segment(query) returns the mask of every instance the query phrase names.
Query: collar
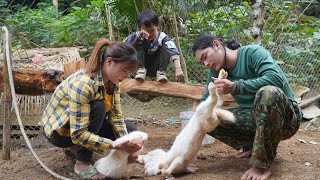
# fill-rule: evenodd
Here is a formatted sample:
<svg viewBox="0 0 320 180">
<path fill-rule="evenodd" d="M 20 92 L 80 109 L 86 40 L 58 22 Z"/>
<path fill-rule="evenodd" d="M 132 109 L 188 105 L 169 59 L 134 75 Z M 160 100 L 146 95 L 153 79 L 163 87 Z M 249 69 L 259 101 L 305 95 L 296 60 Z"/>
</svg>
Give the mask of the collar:
<svg viewBox="0 0 320 180">
<path fill-rule="evenodd" d="M 103 87 L 105 89 L 103 81 L 102 72 L 101 70 L 98 70 L 95 78 L 96 81 L 98 86 L 101 87 Z M 113 84 L 114 88 L 114 90 L 117 90 L 118 86 L 117 84 Z"/>
<path fill-rule="evenodd" d="M 97 82 L 97 85 L 100 86 L 104 86 L 102 75 L 102 71 L 100 70 L 99 70 L 98 71 L 95 78 Z"/>
</svg>

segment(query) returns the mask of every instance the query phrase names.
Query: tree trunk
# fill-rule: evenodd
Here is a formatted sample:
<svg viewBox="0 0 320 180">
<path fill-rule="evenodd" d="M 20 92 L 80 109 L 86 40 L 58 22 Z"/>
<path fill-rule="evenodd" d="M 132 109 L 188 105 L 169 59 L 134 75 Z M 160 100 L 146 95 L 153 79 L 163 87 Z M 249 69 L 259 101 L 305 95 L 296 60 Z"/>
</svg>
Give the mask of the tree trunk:
<svg viewBox="0 0 320 180">
<path fill-rule="evenodd" d="M 15 90 L 17 94 L 31 95 L 42 95 L 48 93 L 53 92 L 57 86 L 61 81 L 63 78 L 63 72 L 54 70 L 49 70 L 31 69 L 19 69 L 13 68 L 12 70 L 15 87 Z M 0 91 L 3 92 L 5 88 L 4 85 L 3 69 L 3 67 L 0 67 Z"/>
<path fill-rule="evenodd" d="M 8 28 L 3 27 L 4 33 L 2 34 L 6 34 L 4 37 L 4 49 L 3 57 L 4 55 L 3 64 L 3 73 L 1 73 L 3 82 L 2 84 L 3 86 L 4 97 L 3 102 L 4 102 L 3 115 L 4 119 L 3 124 L 3 142 L 2 159 L 5 160 L 10 160 L 11 137 L 11 128 L 10 130 L 11 124 L 11 115 L 12 99 L 10 86 L 8 70 L 7 58 L 8 56 L 7 51 L 9 51 L 9 57 L 11 57 L 11 36 L 7 29 Z"/>
<path fill-rule="evenodd" d="M 177 23 L 175 11 L 175 0 L 173 0 L 172 3 L 173 3 L 172 6 L 173 20 L 175 31 L 175 35 L 177 46 L 178 49 L 181 54 L 180 57 L 181 57 L 180 61 L 181 63 L 181 67 L 183 71 L 184 75 L 184 79 L 187 84 L 189 82 L 188 77 L 187 69 L 185 59 L 182 52 L 180 47 L 180 43 L 179 39 Z"/>
<path fill-rule="evenodd" d="M 251 1 L 251 3 L 253 10 L 254 17 L 253 26 L 253 32 L 252 36 L 253 36 L 255 40 L 255 44 L 260 45 L 262 44 L 263 39 L 263 35 L 264 17 L 265 17 L 264 2 L 263 0 L 254 0 L 256 1 Z"/>
<path fill-rule="evenodd" d="M 55 8 L 58 15 L 58 0 L 52 0 L 53 5 Z"/>
</svg>

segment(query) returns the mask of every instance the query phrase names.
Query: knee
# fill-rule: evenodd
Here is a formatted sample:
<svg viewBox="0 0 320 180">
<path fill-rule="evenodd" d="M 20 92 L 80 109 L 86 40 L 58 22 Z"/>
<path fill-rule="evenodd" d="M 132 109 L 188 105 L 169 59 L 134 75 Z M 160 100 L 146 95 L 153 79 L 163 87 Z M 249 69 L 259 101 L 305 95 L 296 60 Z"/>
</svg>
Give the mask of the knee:
<svg viewBox="0 0 320 180">
<path fill-rule="evenodd" d="M 265 86 L 261 88 L 257 91 L 257 94 L 262 93 L 272 93 L 276 92 L 279 88 L 275 86 L 267 85 L 269 86 Z"/>
<path fill-rule="evenodd" d="M 167 50 L 163 47 L 160 49 L 160 55 L 161 59 L 163 59 L 169 61 L 171 57 L 170 56 L 170 55 Z"/>
<path fill-rule="evenodd" d="M 257 91 L 254 102 L 255 105 L 259 104 L 272 105 L 276 102 L 278 101 L 279 97 L 283 94 L 284 94 L 282 90 L 279 88 L 275 86 L 264 86 Z"/>
</svg>

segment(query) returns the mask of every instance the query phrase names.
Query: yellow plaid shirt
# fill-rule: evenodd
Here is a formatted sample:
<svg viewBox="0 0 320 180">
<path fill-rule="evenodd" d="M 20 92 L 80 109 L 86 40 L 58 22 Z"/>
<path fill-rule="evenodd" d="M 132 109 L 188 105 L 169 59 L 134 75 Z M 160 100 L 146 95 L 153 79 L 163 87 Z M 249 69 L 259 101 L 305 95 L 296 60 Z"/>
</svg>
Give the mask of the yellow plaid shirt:
<svg viewBox="0 0 320 180">
<path fill-rule="evenodd" d="M 88 131 L 90 108 L 90 102 L 98 100 L 103 100 L 106 96 L 103 83 L 101 71 L 99 71 L 94 79 L 91 79 L 82 69 L 69 77 L 60 84 L 58 85 L 49 102 L 39 123 L 43 126 L 45 132 L 48 137 L 52 137 L 58 134 L 62 136 L 71 137 L 74 144 L 78 144 L 94 151 L 102 151 L 110 148 L 111 144 L 110 145 L 111 140 L 97 135 Z M 115 85 L 114 84 L 113 105 L 110 111 L 109 117 L 111 120 L 114 130 L 119 138 L 127 134 L 127 131 L 121 109 L 120 100 L 120 93 L 119 86 Z"/>
</svg>

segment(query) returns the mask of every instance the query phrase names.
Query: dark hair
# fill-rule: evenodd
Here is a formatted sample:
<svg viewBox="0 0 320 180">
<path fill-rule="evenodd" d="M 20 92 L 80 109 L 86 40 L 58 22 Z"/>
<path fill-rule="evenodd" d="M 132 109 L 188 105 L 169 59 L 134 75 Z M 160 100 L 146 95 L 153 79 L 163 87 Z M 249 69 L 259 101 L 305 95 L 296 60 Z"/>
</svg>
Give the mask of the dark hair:
<svg viewBox="0 0 320 180">
<path fill-rule="evenodd" d="M 112 59 L 115 63 L 122 62 L 130 61 L 131 62 L 135 65 L 139 65 L 136 52 L 134 48 L 131 44 L 125 42 L 119 41 L 111 42 L 108 40 L 103 38 L 99 40 L 96 44 L 94 49 L 85 67 L 85 72 L 90 76 L 101 68 L 102 65 L 108 57 L 112 57 Z"/>
<path fill-rule="evenodd" d="M 140 30 L 141 26 L 151 27 L 153 25 L 159 26 L 157 25 L 159 25 L 159 21 L 158 17 L 155 13 L 154 11 L 150 10 L 144 10 L 140 12 L 137 18 L 137 23 Z"/>
<path fill-rule="evenodd" d="M 241 46 L 237 42 L 233 40 L 224 42 L 222 42 L 222 39 L 218 37 L 216 37 L 210 34 L 205 34 L 207 35 L 203 35 L 196 40 L 193 44 L 192 49 L 193 53 L 195 53 L 195 51 L 200 49 L 204 49 L 208 47 L 212 47 L 214 46 L 213 42 L 214 40 L 218 40 L 222 45 L 230 49 L 234 50 L 239 48 Z"/>
</svg>

